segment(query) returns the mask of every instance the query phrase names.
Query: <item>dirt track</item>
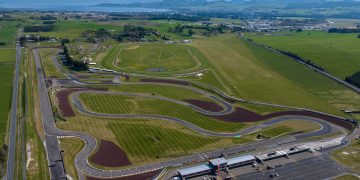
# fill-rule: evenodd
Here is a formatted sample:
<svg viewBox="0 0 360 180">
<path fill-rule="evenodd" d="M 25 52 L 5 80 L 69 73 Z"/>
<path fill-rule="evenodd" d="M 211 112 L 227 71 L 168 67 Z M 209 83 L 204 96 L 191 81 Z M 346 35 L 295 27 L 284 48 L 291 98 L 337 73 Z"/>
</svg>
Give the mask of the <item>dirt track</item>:
<svg viewBox="0 0 360 180">
<path fill-rule="evenodd" d="M 350 123 L 338 118 L 320 114 L 318 113 L 306 111 L 287 111 L 277 112 L 265 115 L 261 115 L 243 108 L 238 107 L 234 112 L 229 114 L 217 116 L 209 116 L 222 121 L 233 122 L 254 122 L 261 121 L 277 117 L 289 115 L 306 116 L 318 118 L 327 121 L 345 128 L 349 130 L 353 130 L 353 125 Z"/>
<path fill-rule="evenodd" d="M 95 90 L 104 91 L 108 89 L 102 88 L 95 88 L 97 89 L 91 88 L 93 89 L 85 88 L 73 88 L 71 89 L 65 89 L 58 92 L 57 92 L 56 96 L 58 100 L 58 106 L 60 110 L 63 117 L 71 117 L 75 116 L 75 114 L 71 105 L 68 99 L 68 96 L 72 93 L 80 91 L 91 90 Z"/>
<path fill-rule="evenodd" d="M 184 101 L 188 103 L 201 108 L 208 111 L 213 112 L 219 112 L 223 110 L 223 109 L 224 108 L 219 105 L 212 102 L 200 100 L 192 99 L 184 99 Z"/>
<path fill-rule="evenodd" d="M 179 80 L 169 79 L 168 79 L 152 78 L 144 78 L 139 80 L 142 82 L 149 82 L 164 83 L 174 84 L 183 85 L 187 86 L 191 84 L 190 83 L 186 81 Z"/>
<path fill-rule="evenodd" d="M 111 141 L 103 140 L 100 141 L 100 146 L 97 152 L 92 156 L 90 160 L 91 162 L 101 166 L 108 167 L 119 167 L 124 166 L 131 165 L 131 163 L 127 157 L 126 153 L 121 149 L 116 144 Z"/>
</svg>

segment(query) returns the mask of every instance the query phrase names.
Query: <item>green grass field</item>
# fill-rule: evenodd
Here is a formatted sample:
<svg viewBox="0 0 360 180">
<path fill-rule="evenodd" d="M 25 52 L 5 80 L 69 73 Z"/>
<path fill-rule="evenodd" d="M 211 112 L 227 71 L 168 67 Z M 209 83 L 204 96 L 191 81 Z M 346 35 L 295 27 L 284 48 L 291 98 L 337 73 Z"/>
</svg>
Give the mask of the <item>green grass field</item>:
<svg viewBox="0 0 360 180">
<path fill-rule="evenodd" d="M 62 79 L 64 79 L 67 77 L 57 69 L 53 63 L 53 59 L 52 61 L 53 56 L 57 53 L 57 49 L 41 49 L 40 48 L 39 53 L 41 59 L 42 65 L 44 68 L 45 76 L 49 78 L 50 77 Z"/>
<path fill-rule="evenodd" d="M 360 45 L 360 39 L 358 38 L 356 33 L 345 34 L 335 33 L 330 33 L 318 31 L 304 31 L 300 33 L 288 32 L 275 33 L 275 35 L 267 34 L 250 33 L 245 36 L 257 42 L 269 45 L 273 47 L 295 53 L 306 59 L 309 59 L 318 65 L 324 68 L 329 72 L 343 79 L 346 77 L 351 75 L 360 70 L 360 61 L 357 60 L 360 58 L 360 51 L 357 49 Z"/>
<path fill-rule="evenodd" d="M 70 20 L 71 21 L 60 21 L 56 23 L 55 24 L 55 28 L 54 30 L 50 32 L 30 33 L 25 33 L 28 34 L 39 34 L 42 36 L 47 36 L 59 38 L 65 38 L 72 39 L 79 38 L 81 37 L 81 33 L 86 30 L 96 30 L 100 28 L 104 28 L 108 30 L 120 30 L 123 28 L 121 27 L 108 24 L 106 25 L 94 22 Z"/>
<path fill-rule="evenodd" d="M 311 122 L 298 120 L 294 120 L 292 121 L 287 121 L 279 123 L 267 128 L 263 129 L 257 133 L 255 134 L 259 134 L 259 133 L 268 138 L 273 138 L 287 134 L 297 132 L 303 132 L 301 133 L 307 132 L 311 132 L 317 130 L 321 128 L 321 126 L 317 124 Z"/>
<path fill-rule="evenodd" d="M 343 115 L 339 110 L 344 107 L 360 108 L 359 102 L 349 101 L 347 100 L 358 99 L 358 95 L 326 78 L 291 60 L 285 56 L 273 53 L 264 49 L 242 41 L 234 35 L 225 35 L 209 38 L 196 38 L 193 45 L 205 54 L 223 83 L 237 96 L 258 101 L 262 101 L 300 107 L 305 107 L 339 115 Z M 346 103 L 332 103 L 336 100 Z M 338 95 L 345 92 L 346 96 Z M 329 95 L 324 94 L 329 93 Z"/>
<path fill-rule="evenodd" d="M 86 93 L 80 95 L 80 99 L 84 104 L 86 108 L 92 111 L 104 113 L 119 114 L 157 114 L 180 118 L 208 130 L 226 132 L 232 132 L 237 131 L 247 126 L 250 123 L 233 123 L 225 122 L 209 118 L 198 113 L 188 107 L 166 101 L 159 100 L 146 98 L 136 97 L 132 97 L 116 95 L 106 95 Z"/>
<path fill-rule="evenodd" d="M 177 156 L 199 152 L 229 146 L 252 141 L 251 139 L 245 137 L 243 138 L 223 138 L 204 136 L 175 123 L 162 120 L 150 119 L 112 119 L 88 117 L 79 115 L 75 117 L 67 118 L 67 122 L 57 123 L 57 126 L 63 129 L 83 132 L 87 133 L 95 137 L 99 140 L 103 139 L 112 141 L 116 143 L 127 153 L 128 157 L 133 164 L 140 164 L 148 162 L 153 162 L 170 158 L 179 157 Z M 129 134 L 126 136 L 123 134 Z"/>
<path fill-rule="evenodd" d="M 127 84 L 129 85 L 123 84 L 125 85 L 111 87 L 110 90 L 125 92 L 138 93 L 150 95 L 155 95 L 162 96 L 173 99 L 182 101 L 182 100 L 191 98 L 192 99 L 196 99 L 213 102 L 217 103 L 216 102 L 208 97 L 194 91 L 179 87 L 174 86 L 160 85 L 154 85 L 148 84 L 144 85 L 140 84 L 131 84 L 133 85 Z"/>
<path fill-rule="evenodd" d="M 16 38 L 15 34 L 17 30 L 20 26 L 21 25 L 19 22 L 13 21 L 15 22 L 7 21 L 1 21 L 0 24 L 0 40 L 1 42 L 5 42 L 7 44 L 4 46 L 0 46 L 0 48 L 3 47 L 11 47 L 11 48 L 15 46 L 15 38 Z"/>
<path fill-rule="evenodd" d="M 159 43 L 143 44 L 135 44 L 115 45 L 110 51 L 103 59 L 102 64 L 105 68 L 118 70 L 128 72 L 135 72 L 146 74 L 154 74 L 167 75 L 173 73 L 185 72 L 194 71 L 200 69 L 201 67 L 205 67 L 207 61 L 203 55 L 195 48 L 187 45 L 175 44 L 161 44 Z"/>
<path fill-rule="evenodd" d="M 72 177 L 72 179 L 77 180 L 78 178 L 74 160 L 75 160 L 75 156 L 80 152 L 84 145 L 83 141 L 79 139 L 71 138 L 73 139 L 68 138 L 64 139 L 60 139 L 60 144 L 61 150 L 64 150 L 63 157 L 66 170 L 66 173 Z"/>
<path fill-rule="evenodd" d="M 335 160 L 348 167 L 352 169 L 356 172 L 359 172 L 360 170 L 360 163 L 359 165 L 360 159 L 360 142 L 357 140 L 353 140 L 351 143 L 351 145 L 340 149 L 335 151 L 332 155 L 332 156 Z"/>
<path fill-rule="evenodd" d="M 0 90 L 1 88 L 0 95 L 0 100 L 2 103 L 0 110 L 0 148 L 3 144 L 5 139 L 8 120 L 9 118 L 9 113 L 11 108 L 12 90 L 12 81 L 14 74 L 13 74 L 15 66 L 14 64 L 15 60 L 15 50 L 13 49 L 0 49 Z"/>
</svg>

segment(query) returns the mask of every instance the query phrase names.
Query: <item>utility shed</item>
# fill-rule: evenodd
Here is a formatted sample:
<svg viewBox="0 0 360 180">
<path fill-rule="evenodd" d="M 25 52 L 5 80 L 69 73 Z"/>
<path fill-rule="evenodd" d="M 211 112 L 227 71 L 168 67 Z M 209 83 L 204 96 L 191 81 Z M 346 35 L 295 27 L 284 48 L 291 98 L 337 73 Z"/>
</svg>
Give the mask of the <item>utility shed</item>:
<svg viewBox="0 0 360 180">
<path fill-rule="evenodd" d="M 255 156 L 251 155 L 246 155 L 244 156 L 236 157 L 229 159 L 228 160 L 227 164 L 229 168 L 235 167 L 248 164 L 253 163 L 255 160 Z"/>
<path fill-rule="evenodd" d="M 212 172 L 212 168 L 207 164 L 203 164 L 205 165 L 200 165 L 183 169 L 182 169 L 178 171 L 178 175 L 183 179 L 192 177 L 208 173 Z"/>
</svg>

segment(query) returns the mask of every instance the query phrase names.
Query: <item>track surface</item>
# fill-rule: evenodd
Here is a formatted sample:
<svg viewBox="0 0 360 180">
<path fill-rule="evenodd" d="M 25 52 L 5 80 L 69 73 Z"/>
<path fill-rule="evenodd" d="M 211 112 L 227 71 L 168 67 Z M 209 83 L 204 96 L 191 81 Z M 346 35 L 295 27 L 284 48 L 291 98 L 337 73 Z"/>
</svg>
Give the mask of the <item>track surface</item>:
<svg viewBox="0 0 360 180">
<path fill-rule="evenodd" d="M 35 61 L 38 74 L 38 89 L 39 93 L 43 124 L 46 137 L 45 142 L 50 169 L 52 179 L 65 179 L 64 168 L 60 159 L 60 150 L 57 137 L 74 137 L 82 139 L 85 143 L 84 147 L 75 158 L 75 165 L 79 173 L 79 177 L 84 177 L 84 175 L 106 178 L 126 176 L 148 172 L 172 166 L 179 166 L 185 163 L 189 163 L 202 160 L 206 157 L 216 157 L 222 154 L 230 154 L 255 149 L 259 147 L 265 147 L 280 144 L 296 142 L 298 139 L 326 134 L 338 128 L 338 127 L 316 118 L 297 116 L 287 116 L 277 117 L 261 124 L 235 133 L 221 133 L 208 131 L 183 120 L 171 117 L 158 115 L 121 114 L 105 114 L 87 111 L 78 100 L 78 93 L 72 96 L 76 108 L 82 113 L 87 115 L 114 118 L 142 118 L 159 119 L 171 121 L 181 124 L 195 131 L 206 135 L 228 137 L 248 134 L 277 123 L 294 119 L 309 121 L 320 124 L 323 127 L 318 131 L 302 134 L 253 143 L 236 147 L 218 150 L 204 153 L 181 157 L 176 159 L 155 163 L 148 164 L 141 166 L 118 170 L 100 170 L 90 165 L 87 160 L 90 154 L 96 149 L 97 143 L 95 138 L 87 134 L 79 132 L 73 132 L 61 130 L 56 127 L 52 109 L 42 69 L 37 49 L 33 50 L 35 57 Z M 62 70 L 58 63 L 54 63 L 56 67 L 69 77 L 70 80 L 64 80 L 63 85 L 68 86 L 76 86 L 87 85 L 89 84 L 80 82 L 68 72 Z M 232 111 L 232 107 L 227 107 L 229 104 L 207 92 L 191 87 L 184 87 L 199 92 L 215 100 L 225 106 L 225 110 L 219 113 L 228 113 Z M 212 113 L 199 108 L 186 105 L 201 113 Z M 185 105 L 184 102 L 180 102 L 166 98 L 168 100 Z M 160 84 L 158 83 L 131 83 L 134 84 Z M 116 83 L 108 83 L 111 84 L 118 84 Z M 103 92 L 95 92 L 98 93 L 105 93 Z"/>
</svg>

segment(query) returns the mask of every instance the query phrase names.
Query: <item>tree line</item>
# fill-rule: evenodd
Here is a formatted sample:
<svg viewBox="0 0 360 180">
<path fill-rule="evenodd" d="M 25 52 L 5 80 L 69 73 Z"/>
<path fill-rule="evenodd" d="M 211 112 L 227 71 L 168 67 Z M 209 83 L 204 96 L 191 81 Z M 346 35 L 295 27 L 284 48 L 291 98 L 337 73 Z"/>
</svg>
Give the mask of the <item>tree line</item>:
<svg viewBox="0 0 360 180">
<path fill-rule="evenodd" d="M 88 70 L 88 66 L 87 63 L 79 60 L 74 60 L 71 56 L 67 47 L 65 45 L 63 48 L 63 56 L 64 54 L 67 61 L 66 65 L 68 66 L 72 66 L 75 70 Z M 64 44 L 63 42 L 62 44 Z"/>
<path fill-rule="evenodd" d="M 349 83 L 354 85 L 355 86 L 359 87 L 360 89 L 360 71 L 358 72 L 357 72 L 354 74 L 345 78 L 345 81 Z"/>
<path fill-rule="evenodd" d="M 49 32 L 53 30 L 54 30 L 55 26 L 51 24 L 49 25 L 43 25 L 29 26 L 25 26 L 24 28 L 24 32 Z"/>
<path fill-rule="evenodd" d="M 328 33 L 360 33 L 360 28 L 332 28 L 328 30 Z"/>
</svg>

